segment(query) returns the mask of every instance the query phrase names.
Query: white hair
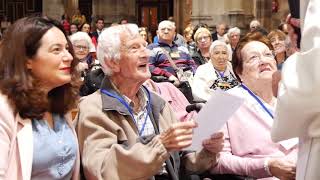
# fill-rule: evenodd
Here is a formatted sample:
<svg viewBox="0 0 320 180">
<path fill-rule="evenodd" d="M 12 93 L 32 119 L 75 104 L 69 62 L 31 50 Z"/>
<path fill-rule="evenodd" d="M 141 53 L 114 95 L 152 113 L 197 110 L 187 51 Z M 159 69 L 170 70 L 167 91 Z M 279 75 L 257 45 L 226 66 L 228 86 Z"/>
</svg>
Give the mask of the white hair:
<svg viewBox="0 0 320 180">
<path fill-rule="evenodd" d="M 175 24 L 174 22 L 167 20 L 163 20 L 165 21 L 161 21 L 158 26 L 158 30 L 159 30 L 165 27 L 170 27 L 168 28 L 176 29 Z"/>
<path fill-rule="evenodd" d="M 241 32 L 239 28 L 237 27 L 232 27 L 234 28 L 230 28 L 227 33 L 228 37 L 231 37 L 231 34 L 235 34 L 233 33 L 240 35 Z"/>
<path fill-rule="evenodd" d="M 254 26 L 260 27 L 260 22 L 257 20 L 252 20 L 250 23 L 250 28 Z"/>
<path fill-rule="evenodd" d="M 89 49 L 89 52 L 96 52 L 96 50 L 94 44 L 93 44 L 91 39 L 89 35 L 87 34 L 89 33 L 79 31 L 75 33 L 70 36 L 70 40 L 73 45 L 78 41 L 84 41 L 86 42 Z"/>
<path fill-rule="evenodd" d="M 130 38 L 135 38 L 133 37 L 139 36 L 138 26 L 135 24 L 124 24 L 122 25 L 114 26 L 107 28 L 104 30 L 102 32 L 99 36 L 98 40 L 97 53 L 97 58 L 99 61 L 101 65 L 102 69 L 106 75 L 112 75 L 112 70 L 106 65 L 105 61 L 116 60 L 114 61 L 119 61 L 120 59 L 120 48 L 123 44 L 121 43 L 123 39 L 123 36 L 126 36 Z"/>
<path fill-rule="evenodd" d="M 212 43 L 209 49 L 209 54 L 211 55 L 212 54 L 214 49 L 215 49 L 216 46 L 224 46 L 225 47 L 228 54 L 228 56 L 230 52 L 228 51 L 228 47 L 226 43 L 222 41 L 216 40 L 213 42 Z"/>
</svg>

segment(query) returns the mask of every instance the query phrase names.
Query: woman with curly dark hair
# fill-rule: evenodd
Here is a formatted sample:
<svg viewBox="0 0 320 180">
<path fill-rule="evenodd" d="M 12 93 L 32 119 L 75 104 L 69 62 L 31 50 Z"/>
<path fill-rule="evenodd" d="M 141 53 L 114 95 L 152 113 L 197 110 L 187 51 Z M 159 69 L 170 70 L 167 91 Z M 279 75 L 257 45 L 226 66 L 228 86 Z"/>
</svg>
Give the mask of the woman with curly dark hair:
<svg viewBox="0 0 320 180">
<path fill-rule="evenodd" d="M 26 17 L 17 21 L 11 26 L 3 37 L 0 47 L 0 152 L 0 179 L 78 179 L 80 165 L 77 139 L 71 120 L 70 110 L 76 105 L 78 97 L 79 81 L 79 76 L 75 68 L 78 64 L 78 60 L 73 58 L 73 50 L 72 45 L 68 39 L 60 23 L 49 19 L 38 17 Z"/>
</svg>

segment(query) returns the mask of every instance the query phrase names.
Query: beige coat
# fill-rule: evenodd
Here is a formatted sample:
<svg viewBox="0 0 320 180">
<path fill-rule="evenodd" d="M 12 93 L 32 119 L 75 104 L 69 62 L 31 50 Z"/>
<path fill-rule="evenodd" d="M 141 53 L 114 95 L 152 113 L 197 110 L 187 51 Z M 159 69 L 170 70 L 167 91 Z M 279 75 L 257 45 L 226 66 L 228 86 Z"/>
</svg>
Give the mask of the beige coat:
<svg viewBox="0 0 320 180">
<path fill-rule="evenodd" d="M 158 173 L 166 159 L 169 157 L 169 153 L 156 135 L 148 137 L 138 137 L 137 129 L 128 112 L 116 99 L 103 94 L 99 91 L 80 99 L 78 119 L 78 125 L 77 129 L 84 173 L 87 179 L 108 179 L 112 180 L 143 179 L 149 179 L 153 176 Z M 167 103 L 155 93 L 151 93 L 152 117 L 159 123 L 160 131 L 167 129 L 172 123 L 177 122 L 174 114 Z M 186 160 L 180 162 L 190 171 L 201 172 L 209 168 L 212 164 L 216 162 L 216 155 L 203 150 L 199 153 L 189 153 L 182 158 Z M 111 88 L 110 82 L 103 82 L 105 88 L 113 93 L 118 93 Z M 180 160 L 174 159 L 174 169 L 178 172 Z"/>
</svg>

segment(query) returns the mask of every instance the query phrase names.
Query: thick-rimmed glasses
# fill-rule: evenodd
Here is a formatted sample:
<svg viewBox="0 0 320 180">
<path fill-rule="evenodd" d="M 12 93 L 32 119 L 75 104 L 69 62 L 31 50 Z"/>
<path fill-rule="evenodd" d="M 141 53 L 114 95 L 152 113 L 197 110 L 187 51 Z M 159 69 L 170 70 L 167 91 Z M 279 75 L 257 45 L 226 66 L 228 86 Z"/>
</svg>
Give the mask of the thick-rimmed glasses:
<svg viewBox="0 0 320 180">
<path fill-rule="evenodd" d="M 201 36 L 203 37 L 198 37 L 197 40 L 197 42 L 202 42 L 204 39 L 204 41 L 208 41 L 210 38 L 210 36 Z"/>
</svg>

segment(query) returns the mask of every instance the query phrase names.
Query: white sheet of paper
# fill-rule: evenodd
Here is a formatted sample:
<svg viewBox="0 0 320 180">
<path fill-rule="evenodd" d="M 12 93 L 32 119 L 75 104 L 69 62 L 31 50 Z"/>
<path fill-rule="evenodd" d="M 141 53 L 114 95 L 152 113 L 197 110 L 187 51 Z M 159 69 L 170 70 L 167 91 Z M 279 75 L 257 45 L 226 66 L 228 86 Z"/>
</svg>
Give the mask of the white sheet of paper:
<svg viewBox="0 0 320 180">
<path fill-rule="evenodd" d="M 220 90 L 215 91 L 195 118 L 197 123 L 198 123 L 198 127 L 194 129 L 193 136 L 192 145 L 186 149 L 189 150 L 200 150 L 202 147 L 202 141 L 210 137 L 213 133 L 218 132 L 233 114 L 243 103 L 244 99 L 230 94 Z"/>
</svg>

